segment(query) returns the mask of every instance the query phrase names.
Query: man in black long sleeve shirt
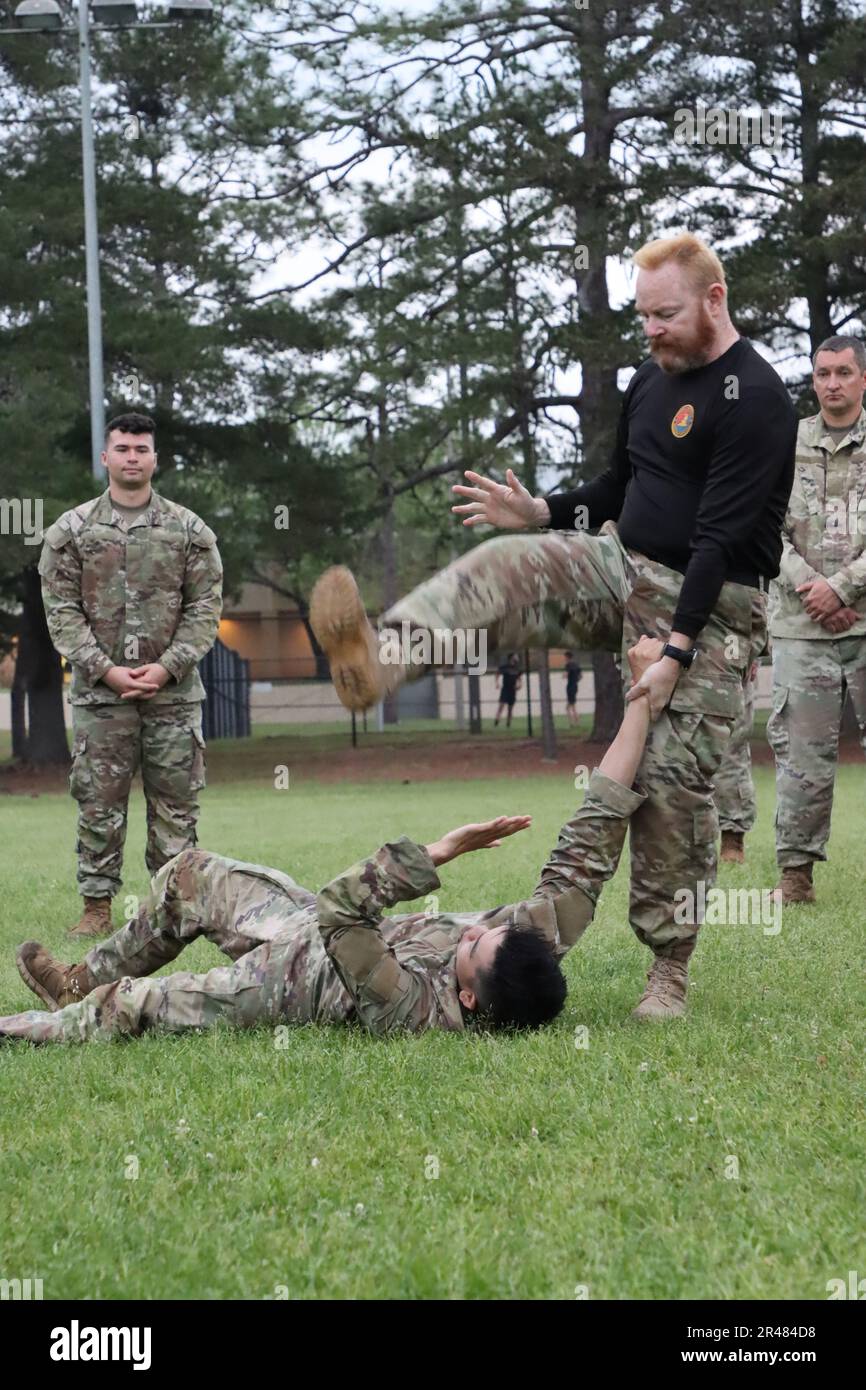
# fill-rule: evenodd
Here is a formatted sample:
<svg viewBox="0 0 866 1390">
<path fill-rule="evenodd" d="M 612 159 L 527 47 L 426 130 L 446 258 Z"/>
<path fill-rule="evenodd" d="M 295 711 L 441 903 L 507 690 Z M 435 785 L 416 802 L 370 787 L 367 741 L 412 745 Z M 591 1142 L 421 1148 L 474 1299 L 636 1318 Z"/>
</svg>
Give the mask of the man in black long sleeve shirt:
<svg viewBox="0 0 866 1390">
<path fill-rule="evenodd" d="M 708 618 L 725 580 L 753 586 L 778 574 L 782 548 L 781 529 L 792 484 L 797 421 L 788 393 L 777 374 L 745 339 L 738 338 L 718 359 L 690 371 L 671 374 L 649 359 L 635 373 L 625 393 L 613 458 L 608 471 L 572 492 L 548 497 L 549 524 L 556 529 L 574 528 L 576 515 L 592 530 L 614 519 L 622 544 L 683 573 L 684 579 L 674 619 L 675 629 L 696 640 Z"/>
<path fill-rule="evenodd" d="M 781 380 L 734 328 L 728 314 L 724 273 L 715 254 L 690 234 L 647 244 L 638 254 L 637 304 L 652 355 L 637 371 L 625 395 L 614 458 L 608 472 L 568 494 L 534 499 L 508 469 L 504 486 L 475 474 L 454 490 L 469 500 L 454 508 L 469 526 L 485 522 L 511 529 L 552 528 L 485 542 L 400 600 L 384 617 L 378 646 L 348 571 L 331 570 L 319 580 L 311 605 L 312 623 L 329 658 L 335 687 L 348 708 L 364 708 L 424 669 L 438 633 L 481 634 L 491 649 L 520 649 L 529 645 L 626 649 L 643 633 L 666 639 L 665 653 L 626 695 L 648 694 L 654 721 L 637 782 L 646 799 L 631 822 L 631 926 L 656 956 L 636 1019 L 670 1018 L 684 1014 L 688 961 L 694 946 L 706 892 L 715 879 L 718 826 L 711 785 L 743 703 L 743 681 L 751 649 L 766 639 L 766 584 L 779 570 L 782 524 L 793 479 L 796 416 Z M 409 633 L 402 665 L 394 664 L 394 636 Z"/>
</svg>

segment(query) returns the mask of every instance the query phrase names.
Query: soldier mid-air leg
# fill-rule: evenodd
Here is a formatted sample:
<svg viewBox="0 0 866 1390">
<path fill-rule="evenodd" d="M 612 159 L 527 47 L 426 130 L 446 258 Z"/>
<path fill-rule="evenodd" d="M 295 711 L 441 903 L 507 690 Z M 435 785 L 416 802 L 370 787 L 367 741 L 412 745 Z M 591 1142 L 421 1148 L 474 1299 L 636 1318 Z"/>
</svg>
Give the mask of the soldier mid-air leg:
<svg viewBox="0 0 866 1390">
<path fill-rule="evenodd" d="M 579 532 L 554 532 L 501 537 L 483 543 L 420 585 L 381 617 L 378 637 L 370 626 L 352 574 L 342 567 L 331 567 L 317 582 L 310 601 L 311 625 L 329 658 L 332 678 L 341 701 L 350 709 L 365 709 L 396 689 L 403 681 L 420 677 L 436 662 L 437 643 L 446 649 L 452 636 L 465 641 L 467 653 L 476 643 L 482 665 L 487 651 L 560 646 L 564 641 L 619 652 L 622 639 L 622 608 L 626 591 L 625 557 L 614 531 L 595 538 Z"/>
</svg>

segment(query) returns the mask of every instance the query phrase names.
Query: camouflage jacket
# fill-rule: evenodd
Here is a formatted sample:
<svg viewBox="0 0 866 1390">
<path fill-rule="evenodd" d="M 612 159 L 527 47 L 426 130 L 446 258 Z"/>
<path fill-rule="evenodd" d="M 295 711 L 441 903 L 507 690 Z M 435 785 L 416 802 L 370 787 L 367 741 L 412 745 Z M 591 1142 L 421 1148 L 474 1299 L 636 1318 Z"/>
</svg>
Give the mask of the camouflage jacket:
<svg viewBox="0 0 866 1390">
<path fill-rule="evenodd" d="M 148 511 L 128 524 L 115 509 L 107 492 L 66 512 L 45 533 L 39 568 L 48 627 L 55 649 L 72 664 L 72 704 L 120 703 L 120 698 L 101 679 L 112 665 L 137 666 L 159 661 L 173 677 L 153 698 L 152 703 L 195 701 L 205 697 L 197 665 L 213 644 L 220 618 L 222 598 L 222 567 L 214 533 L 191 511 L 154 493 Z"/>
<path fill-rule="evenodd" d="M 431 1028 L 461 1031 L 473 1018 L 460 1004 L 455 962 L 458 943 L 468 926 L 482 922 L 489 930 L 507 924 L 536 929 L 547 941 L 558 958 L 571 948 L 591 921 L 602 885 L 616 870 L 630 817 L 646 797 L 594 772 L 583 804 L 563 828 L 532 896 L 524 901 L 480 911 L 440 914 L 434 892 L 441 884 L 427 849 L 405 837 L 381 847 L 375 854 L 353 866 L 320 891 L 316 899 L 316 915 L 325 950 L 353 1002 L 357 1019 L 375 1034 L 401 1028 L 419 1032 Z M 382 920 L 382 913 L 394 903 L 424 896 L 429 896 L 427 910 Z"/>
<path fill-rule="evenodd" d="M 837 445 L 826 431 L 821 413 L 800 421 L 797 444 L 795 478 L 783 530 L 783 552 L 779 577 L 771 587 L 770 636 L 835 640 L 835 636 L 809 617 L 795 588 L 807 580 L 823 575 L 844 604 L 857 610 L 861 616 L 844 636 L 866 635 L 866 410 Z"/>
</svg>

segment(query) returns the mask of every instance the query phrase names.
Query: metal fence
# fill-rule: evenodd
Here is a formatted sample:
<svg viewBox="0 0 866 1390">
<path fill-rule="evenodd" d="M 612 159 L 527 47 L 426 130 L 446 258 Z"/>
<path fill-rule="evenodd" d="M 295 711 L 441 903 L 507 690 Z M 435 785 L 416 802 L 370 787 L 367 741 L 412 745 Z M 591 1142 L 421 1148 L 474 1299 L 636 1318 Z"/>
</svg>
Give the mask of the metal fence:
<svg viewBox="0 0 866 1390">
<path fill-rule="evenodd" d="M 251 730 L 249 662 L 217 639 L 211 649 L 198 666 L 207 696 L 203 704 L 203 734 L 207 741 L 222 738 L 238 738 L 250 736 Z"/>
</svg>

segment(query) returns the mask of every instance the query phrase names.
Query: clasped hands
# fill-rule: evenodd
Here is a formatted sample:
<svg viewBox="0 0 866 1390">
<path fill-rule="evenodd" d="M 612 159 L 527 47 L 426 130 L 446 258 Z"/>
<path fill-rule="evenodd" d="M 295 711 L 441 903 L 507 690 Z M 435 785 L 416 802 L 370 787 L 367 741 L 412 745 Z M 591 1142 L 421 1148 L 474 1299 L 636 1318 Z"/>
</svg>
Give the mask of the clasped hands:
<svg viewBox="0 0 866 1390">
<path fill-rule="evenodd" d="M 836 634 L 846 632 L 858 619 L 859 615 L 856 610 L 843 604 L 839 597 L 827 581 L 819 576 L 800 585 L 796 589 L 809 616 L 830 632 Z"/>
<path fill-rule="evenodd" d="M 152 698 L 169 680 L 170 674 L 166 668 L 158 663 L 150 663 L 137 668 L 131 668 L 124 666 L 112 666 L 101 679 L 124 700 L 146 700 Z"/>
</svg>

